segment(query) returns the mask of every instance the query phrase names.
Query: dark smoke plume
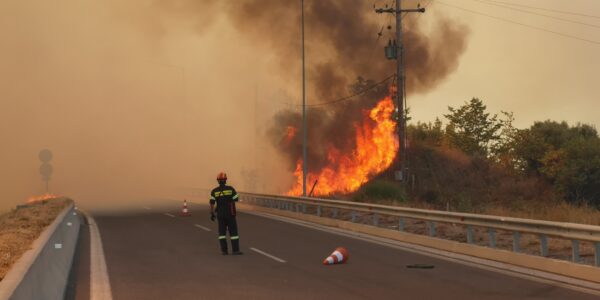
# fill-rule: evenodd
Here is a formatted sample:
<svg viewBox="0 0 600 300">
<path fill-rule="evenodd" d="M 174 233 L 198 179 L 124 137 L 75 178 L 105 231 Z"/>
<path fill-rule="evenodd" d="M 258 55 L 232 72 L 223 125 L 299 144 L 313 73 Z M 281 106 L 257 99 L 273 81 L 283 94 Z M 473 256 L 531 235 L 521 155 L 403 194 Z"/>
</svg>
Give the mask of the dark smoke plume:
<svg viewBox="0 0 600 300">
<path fill-rule="evenodd" d="M 307 49 L 308 73 L 307 77 L 309 99 L 310 103 L 324 102 L 372 86 L 375 80 L 379 80 L 395 72 L 394 62 L 386 60 L 383 56 L 382 41 L 375 45 L 378 30 L 381 28 L 370 5 L 348 5 L 348 1 L 340 0 L 305 1 L 305 26 Z M 422 32 L 418 22 L 405 22 L 404 27 L 404 36 L 406 59 L 407 93 L 422 93 L 431 90 L 457 68 L 459 58 L 466 48 L 468 28 L 449 19 L 439 18 L 435 22 L 432 32 L 426 35 Z M 241 30 L 247 30 L 252 37 L 267 44 L 278 54 L 284 73 L 291 81 L 299 79 L 300 34 L 300 12 L 299 1 L 283 1 L 279 0 L 261 1 L 248 0 L 236 2 L 236 6 L 231 6 L 231 16 Z M 308 118 L 309 148 L 309 170 L 318 171 L 326 162 L 329 146 L 333 145 L 345 152 L 354 147 L 355 123 L 363 121 L 363 109 L 369 109 L 388 92 L 387 84 L 381 86 L 345 103 L 310 109 Z M 302 131 L 298 130 L 291 142 L 285 139 L 288 126 L 301 128 L 301 113 L 297 110 L 281 111 L 276 117 L 268 134 L 272 141 L 290 160 L 290 167 L 294 167 L 297 160 L 301 157 Z"/>
<path fill-rule="evenodd" d="M 307 69 L 307 90 L 309 103 L 315 104 L 328 101 L 363 89 L 395 72 L 395 62 L 384 59 L 382 46 L 394 32 L 394 21 L 390 22 L 391 30 L 384 28 L 385 34 L 376 44 L 377 34 L 388 17 L 375 15 L 371 2 L 340 0 L 306 0 L 305 5 L 305 22 Z M 252 43 L 276 55 L 280 65 L 279 75 L 292 82 L 297 82 L 301 79 L 300 62 L 301 40 L 301 8 L 299 0 L 243 0 L 229 1 L 221 7 L 214 1 L 179 0 L 175 1 L 159 1 L 161 9 L 167 8 L 177 19 L 198 12 L 208 16 L 224 11 L 237 29 Z M 436 18 L 432 30 L 425 35 L 418 22 L 408 17 L 403 24 L 406 61 L 406 87 L 408 93 L 424 93 L 434 88 L 457 68 L 459 59 L 466 48 L 469 30 L 466 26 L 441 16 L 429 16 Z M 354 147 L 355 123 L 363 121 L 363 111 L 371 107 L 387 93 L 390 81 L 350 101 L 310 109 L 308 122 L 309 142 L 309 168 L 315 172 L 326 162 L 328 148 L 332 145 L 345 152 Z M 302 130 L 297 130 L 292 140 L 285 139 L 289 127 L 301 128 L 301 113 L 298 107 L 277 113 L 267 134 L 273 143 L 290 161 L 290 167 L 295 167 L 296 162 L 301 156 Z M 289 98 L 280 102 L 292 102 Z"/>
</svg>

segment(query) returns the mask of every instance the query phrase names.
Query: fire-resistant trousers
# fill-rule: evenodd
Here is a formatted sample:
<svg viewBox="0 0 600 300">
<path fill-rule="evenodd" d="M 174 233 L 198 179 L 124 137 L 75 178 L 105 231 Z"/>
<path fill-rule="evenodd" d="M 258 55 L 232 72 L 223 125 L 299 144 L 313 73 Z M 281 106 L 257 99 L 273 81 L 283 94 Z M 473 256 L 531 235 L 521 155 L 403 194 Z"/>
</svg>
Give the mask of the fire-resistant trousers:
<svg viewBox="0 0 600 300">
<path fill-rule="evenodd" d="M 239 239 L 236 219 L 235 216 L 217 216 L 218 222 L 218 231 L 219 235 L 218 237 L 222 253 L 228 251 L 227 241 L 227 237 L 226 233 L 229 232 L 230 239 L 233 252 L 239 251 Z"/>
</svg>

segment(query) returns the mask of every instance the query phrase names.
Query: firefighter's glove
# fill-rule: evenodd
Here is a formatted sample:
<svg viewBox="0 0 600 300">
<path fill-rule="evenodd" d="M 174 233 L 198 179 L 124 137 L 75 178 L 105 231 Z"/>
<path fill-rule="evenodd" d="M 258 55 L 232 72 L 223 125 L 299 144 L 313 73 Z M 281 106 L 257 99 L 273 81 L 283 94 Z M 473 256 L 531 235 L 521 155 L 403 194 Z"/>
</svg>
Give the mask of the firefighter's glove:
<svg viewBox="0 0 600 300">
<path fill-rule="evenodd" d="M 214 212 L 211 212 L 210 217 L 211 221 L 215 221 L 216 216 L 215 216 Z"/>
</svg>

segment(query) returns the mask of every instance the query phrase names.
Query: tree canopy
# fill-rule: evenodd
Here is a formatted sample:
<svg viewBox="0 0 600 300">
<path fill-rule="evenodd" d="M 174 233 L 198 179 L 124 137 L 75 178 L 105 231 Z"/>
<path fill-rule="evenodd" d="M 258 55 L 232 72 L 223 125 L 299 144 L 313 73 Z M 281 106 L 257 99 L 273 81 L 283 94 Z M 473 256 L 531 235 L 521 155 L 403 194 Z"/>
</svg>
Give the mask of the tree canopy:
<svg viewBox="0 0 600 300">
<path fill-rule="evenodd" d="M 514 113 L 502 112 L 503 118 L 499 118 L 498 115 L 489 113 L 485 104 L 479 98 L 474 98 L 457 108 L 448 107 L 448 114 L 444 115 L 448 122 L 444 128 L 440 119 L 436 119 L 435 123 L 419 123 L 408 127 L 409 140 L 426 143 L 431 146 L 444 146 L 458 149 L 466 154 L 476 158 L 482 158 L 498 166 L 522 176 L 538 178 L 552 185 L 558 195 L 572 202 L 580 203 L 584 202 L 600 206 L 600 138 L 596 129 L 592 125 L 580 124 L 571 126 L 565 122 L 550 121 L 536 122 L 529 128 L 519 130 L 513 126 Z"/>
</svg>

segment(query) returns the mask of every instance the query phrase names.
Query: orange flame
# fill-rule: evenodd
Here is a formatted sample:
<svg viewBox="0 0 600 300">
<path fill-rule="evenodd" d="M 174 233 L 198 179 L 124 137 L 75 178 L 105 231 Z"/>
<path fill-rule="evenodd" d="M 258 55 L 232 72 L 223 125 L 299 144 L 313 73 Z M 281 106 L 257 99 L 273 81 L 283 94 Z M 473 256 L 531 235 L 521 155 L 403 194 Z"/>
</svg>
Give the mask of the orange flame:
<svg viewBox="0 0 600 300">
<path fill-rule="evenodd" d="M 307 177 L 307 194 L 316 179 L 317 183 L 313 192 L 314 196 L 342 193 L 344 194 L 356 191 L 360 186 L 376 175 L 387 169 L 392 163 L 398 151 L 399 143 L 395 134 L 396 122 L 391 118 L 395 108 L 391 97 L 388 96 L 378 102 L 376 106 L 366 113 L 362 126 L 355 124 L 356 132 L 356 148 L 350 153 L 343 153 L 333 145 L 329 146 L 327 165 L 317 173 L 309 173 Z M 287 194 L 292 195 L 302 195 L 302 160 L 298 160 L 294 174 L 297 180 L 293 187 Z"/>
<path fill-rule="evenodd" d="M 57 198 L 60 197 L 57 195 L 48 193 L 44 193 L 46 194 L 35 196 L 29 197 L 26 201 L 27 204 L 33 204 L 35 203 L 44 201 Z"/>
</svg>

